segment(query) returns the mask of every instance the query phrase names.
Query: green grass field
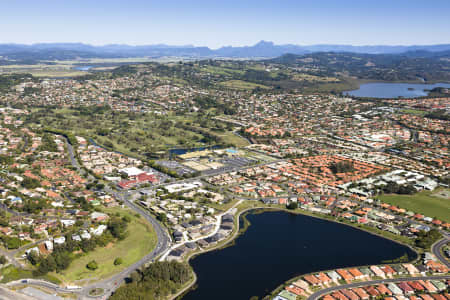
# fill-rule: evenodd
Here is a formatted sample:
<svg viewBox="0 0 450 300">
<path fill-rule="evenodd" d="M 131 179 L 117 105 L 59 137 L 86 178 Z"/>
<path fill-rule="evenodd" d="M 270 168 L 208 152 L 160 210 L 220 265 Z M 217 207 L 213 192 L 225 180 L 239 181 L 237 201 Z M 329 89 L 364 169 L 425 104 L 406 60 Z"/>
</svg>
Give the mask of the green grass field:
<svg viewBox="0 0 450 300">
<path fill-rule="evenodd" d="M 145 255 L 149 253 L 156 245 L 157 241 L 156 233 L 149 223 L 142 218 L 138 218 L 128 212 L 124 213 L 123 209 L 109 209 L 108 212 L 115 212 L 119 211 L 122 215 L 127 214 L 133 218 L 128 227 L 128 235 L 125 239 L 104 248 L 100 247 L 93 251 L 74 260 L 71 264 L 68 269 L 59 274 L 51 274 L 65 283 L 77 283 L 78 280 L 81 285 L 88 281 L 95 281 L 109 277 L 115 273 L 119 272 L 136 262 Z M 94 271 L 87 270 L 86 265 L 94 259 L 98 264 L 99 268 Z M 119 257 L 123 259 L 123 264 L 115 267 L 114 260 Z"/>
<path fill-rule="evenodd" d="M 428 113 L 427 111 L 412 109 L 404 109 L 400 111 L 404 113 L 411 114 L 421 116 L 423 116 L 427 114 Z"/>
<path fill-rule="evenodd" d="M 377 197 L 382 201 L 418 213 L 420 213 L 433 218 L 437 218 L 444 221 L 450 222 L 450 199 L 443 196 L 436 195 L 445 191 L 448 193 L 448 189 L 446 190 L 442 189 L 431 192 L 432 191 L 424 191 L 417 193 L 413 195 L 384 195 Z"/>
<path fill-rule="evenodd" d="M 57 278 L 51 274 L 49 274 L 42 276 L 38 277 L 34 276 L 31 270 L 19 269 L 15 267 L 12 265 L 8 265 L 8 266 L 1 269 L 0 268 L 0 273 L 3 277 L 0 283 L 5 283 L 25 278 L 39 278 L 58 284 L 62 282 Z"/>
<path fill-rule="evenodd" d="M 244 147 L 249 145 L 249 143 L 247 140 L 236 135 L 233 132 L 229 131 L 222 134 L 218 133 L 219 136 L 222 137 L 225 143 L 229 143 L 234 145 L 236 147 Z"/>
<path fill-rule="evenodd" d="M 251 90 L 258 87 L 264 89 L 270 89 L 270 87 L 260 84 L 253 83 L 241 80 L 228 80 L 230 81 L 226 81 L 219 83 L 223 86 L 230 88 L 242 90 Z"/>
</svg>

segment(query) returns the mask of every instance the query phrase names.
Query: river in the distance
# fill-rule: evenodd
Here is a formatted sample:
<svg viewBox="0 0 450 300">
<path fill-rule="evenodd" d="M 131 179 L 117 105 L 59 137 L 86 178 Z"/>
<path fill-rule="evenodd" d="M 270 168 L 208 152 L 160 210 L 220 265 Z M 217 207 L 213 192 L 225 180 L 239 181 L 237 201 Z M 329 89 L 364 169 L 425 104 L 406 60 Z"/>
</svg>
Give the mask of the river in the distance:
<svg viewBox="0 0 450 300">
<path fill-rule="evenodd" d="M 311 272 L 338 268 L 381 263 L 383 261 L 397 258 L 407 253 L 411 259 L 416 254 L 409 248 L 394 242 L 345 225 L 303 215 L 298 215 L 277 211 L 273 211 L 260 214 L 250 213 L 247 217 L 251 224 L 247 231 L 236 239 L 236 244 L 223 249 L 202 254 L 195 258 L 190 262 L 198 277 L 197 288 L 184 295 L 183 300 L 219 300 L 223 299 L 246 300 L 253 296 L 262 297 L 287 280 L 295 276 Z"/>
<path fill-rule="evenodd" d="M 430 90 L 437 87 L 450 88 L 450 83 L 423 84 L 397 83 L 367 83 L 360 85 L 359 89 L 348 91 L 343 92 L 344 96 L 345 95 L 360 97 L 387 98 L 398 98 L 396 97 L 413 98 L 427 96 L 428 94 L 428 90 Z"/>
</svg>

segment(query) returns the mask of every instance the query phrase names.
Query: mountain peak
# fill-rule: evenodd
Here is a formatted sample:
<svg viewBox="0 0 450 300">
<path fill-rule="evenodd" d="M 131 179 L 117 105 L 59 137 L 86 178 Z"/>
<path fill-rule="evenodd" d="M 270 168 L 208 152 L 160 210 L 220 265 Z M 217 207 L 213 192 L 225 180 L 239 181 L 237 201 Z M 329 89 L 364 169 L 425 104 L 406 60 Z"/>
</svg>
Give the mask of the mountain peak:
<svg viewBox="0 0 450 300">
<path fill-rule="evenodd" d="M 274 46 L 274 43 L 270 41 L 266 41 L 263 40 L 259 41 L 256 45 L 255 43 L 254 47 L 263 47 Z"/>
</svg>

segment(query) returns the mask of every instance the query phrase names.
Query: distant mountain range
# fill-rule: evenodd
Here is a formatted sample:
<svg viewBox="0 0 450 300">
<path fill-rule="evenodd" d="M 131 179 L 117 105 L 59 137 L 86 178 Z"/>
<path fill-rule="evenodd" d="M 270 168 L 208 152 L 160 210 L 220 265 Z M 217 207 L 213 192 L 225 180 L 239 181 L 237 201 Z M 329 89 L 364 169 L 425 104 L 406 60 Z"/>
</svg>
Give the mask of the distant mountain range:
<svg viewBox="0 0 450 300">
<path fill-rule="evenodd" d="M 30 45 L 18 44 L 0 44 L 0 60 L 4 62 L 10 60 L 17 60 L 25 62 L 30 62 L 38 60 L 64 60 L 80 58 L 112 58 L 135 57 L 151 57 L 155 58 L 167 56 L 171 56 L 195 58 L 212 58 L 216 57 L 229 58 L 271 58 L 281 56 L 285 54 L 307 54 L 321 52 L 346 52 L 372 54 L 403 54 L 414 57 L 433 56 L 433 53 L 446 51 L 450 51 L 450 44 L 415 46 L 385 46 L 381 45 L 367 46 L 337 45 L 317 45 L 305 46 L 286 44 L 288 45 L 276 45 L 272 42 L 265 41 L 261 41 L 252 46 L 233 47 L 229 46 L 216 49 L 211 49 L 207 47 L 198 47 L 190 45 L 179 46 L 163 45 L 165 44 L 136 46 L 112 44 L 114 45 L 96 46 L 79 43 L 43 43 Z"/>
</svg>

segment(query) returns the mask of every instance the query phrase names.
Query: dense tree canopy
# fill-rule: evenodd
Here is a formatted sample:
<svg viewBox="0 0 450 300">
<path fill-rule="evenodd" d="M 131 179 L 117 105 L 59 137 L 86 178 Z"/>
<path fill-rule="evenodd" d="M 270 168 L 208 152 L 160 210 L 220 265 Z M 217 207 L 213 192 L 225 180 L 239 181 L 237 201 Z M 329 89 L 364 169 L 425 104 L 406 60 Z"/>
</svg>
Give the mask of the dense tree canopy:
<svg viewBox="0 0 450 300">
<path fill-rule="evenodd" d="M 192 277 L 188 265 L 178 262 L 173 261 L 169 262 L 156 262 L 141 271 L 134 272 L 131 276 L 131 282 L 117 289 L 110 299 L 114 300 L 153 299 L 162 299 L 168 295 L 175 292 L 181 286 L 187 282 Z"/>
</svg>

